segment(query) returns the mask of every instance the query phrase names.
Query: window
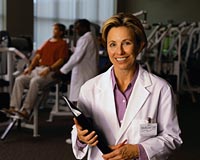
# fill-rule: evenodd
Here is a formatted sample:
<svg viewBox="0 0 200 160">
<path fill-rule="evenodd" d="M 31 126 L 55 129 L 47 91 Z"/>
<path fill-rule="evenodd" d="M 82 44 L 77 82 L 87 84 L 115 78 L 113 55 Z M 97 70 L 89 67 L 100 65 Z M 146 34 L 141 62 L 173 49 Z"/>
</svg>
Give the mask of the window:
<svg viewBox="0 0 200 160">
<path fill-rule="evenodd" d="M 0 0 L 0 30 L 5 30 L 5 21 L 6 23 L 5 18 L 5 10 L 6 6 L 5 8 L 6 4 L 6 1 L 4 0 Z"/>
<path fill-rule="evenodd" d="M 101 26 L 104 21 L 105 20 L 109 17 L 115 13 L 116 7 L 116 0 L 34 0 L 34 31 L 35 49 L 39 46 L 52 35 L 52 25 L 57 22 L 65 24 L 68 29 L 69 25 L 73 24 L 76 19 L 81 18 L 85 18 L 89 20 L 94 23 L 98 24 Z"/>
</svg>

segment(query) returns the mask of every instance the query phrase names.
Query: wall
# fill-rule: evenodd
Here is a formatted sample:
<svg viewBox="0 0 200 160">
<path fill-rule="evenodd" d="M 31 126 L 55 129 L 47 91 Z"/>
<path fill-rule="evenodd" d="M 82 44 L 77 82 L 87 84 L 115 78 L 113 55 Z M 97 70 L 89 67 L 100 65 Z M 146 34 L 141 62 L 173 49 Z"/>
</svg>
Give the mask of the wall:
<svg viewBox="0 0 200 160">
<path fill-rule="evenodd" d="M 33 37 L 33 0 L 19 0 L 21 1 L 15 0 L 7 0 L 7 21 L 6 25 L 9 32 L 11 36 L 16 36 L 25 35 Z"/>
<path fill-rule="evenodd" d="M 161 22 L 165 23 L 169 20 L 173 20 L 177 23 L 184 21 L 191 22 L 196 21 L 200 21 L 200 15 L 199 11 L 200 1 L 198 0 L 149 0 L 118 0 L 118 12 L 122 12 L 121 11 L 134 13 L 139 11 L 142 10 L 146 10 L 148 13 L 147 18 L 149 22 L 154 23 Z"/>
<path fill-rule="evenodd" d="M 149 22 L 152 23 L 162 22 L 165 23 L 169 20 L 173 20 L 176 22 L 189 21 L 187 22 L 196 21 L 200 21 L 199 11 L 200 1 L 198 0 L 189 0 L 191 1 L 185 0 L 118 0 L 118 12 L 129 12 L 133 13 L 137 12 L 141 10 L 146 10 L 148 13 L 147 17 Z M 6 25 L 8 30 L 12 36 L 27 35 L 33 36 L 33 0 L 19 0 L 21 1 L 13 0 L 7 0 L 7 23 Z"/>
</svg>

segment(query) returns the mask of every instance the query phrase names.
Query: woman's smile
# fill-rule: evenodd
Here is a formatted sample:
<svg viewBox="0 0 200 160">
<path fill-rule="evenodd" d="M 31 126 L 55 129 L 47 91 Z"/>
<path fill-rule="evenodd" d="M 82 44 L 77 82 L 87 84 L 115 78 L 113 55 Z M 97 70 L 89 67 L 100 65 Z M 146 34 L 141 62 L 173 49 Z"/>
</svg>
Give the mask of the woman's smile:
<svg viewBox="0 0 200 160">
<path fill-rule="evenodd" d="M 119 62 L 123 62 L 129 57 L 118 57 L 120 58 L 114 58 Z"/>
</svg>

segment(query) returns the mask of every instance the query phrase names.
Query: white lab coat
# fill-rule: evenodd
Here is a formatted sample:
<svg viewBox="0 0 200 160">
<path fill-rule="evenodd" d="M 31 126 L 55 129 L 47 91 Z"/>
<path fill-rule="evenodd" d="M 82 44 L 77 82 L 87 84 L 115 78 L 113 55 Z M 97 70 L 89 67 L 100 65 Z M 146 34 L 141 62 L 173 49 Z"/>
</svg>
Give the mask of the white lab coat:
<svg viewBox="0 0 200 160">
<path fill-rule="evenodd" d="M 72 70 L 71 80 L 70 85 L 70 90 L 69 99 L 72 101 L 77 101 L 80 89 L 80 88 L 85 82 L 91 78 L 92 78 L 97 75 L 98 71 L 98 49 L 96 41 L 94 38 L 94 37 L 91 32 L 88 32 L 86 33 L 78 39 L 76 47 L 74 52 L 67 63 L 60 69 L 61 72 L 65 74 Z"/>
<path fill-rule="evenodd" d="M 130 97 L 121 127 L 119 125 L 116 113 L 111 76 L 111 68 L 106 72 L 90 80 L 83 85 L 80 92 L 79 103 L 79 108 L 88 116 L 92 117 L 94 122 L 104 133 L 110 145 L 118 144 L 127 138 L 129 144 L 136 144 L 140 143 L 144 148 L 148 156 L 149 160 L 162 160 L 167 159 L 171 152 L 181 145 L 182 141 L 180 137 L 180 130 L 177 118 L 175 105 L 171 88 L 166 81 L 146 71 L 140 65 L 137 79 Z M 89 149 L 88 156 L 88 160 L 102 160 L 102 154 L 97 147 L 90 147 L 86 146 L 83 150 L 79 150 L 76 144 L 77 136 L 77 131 L 74 125 L 73 127 L 72 134 L 72 145 L 74 154 L 78 160 L 82 158 L 86 155 L 87 150 Z M 141 136 L 139 129 L 141 124 L 146 123 L 148 116 L 158 125 L 158 131 L 156 136 Z"/>
</svg>

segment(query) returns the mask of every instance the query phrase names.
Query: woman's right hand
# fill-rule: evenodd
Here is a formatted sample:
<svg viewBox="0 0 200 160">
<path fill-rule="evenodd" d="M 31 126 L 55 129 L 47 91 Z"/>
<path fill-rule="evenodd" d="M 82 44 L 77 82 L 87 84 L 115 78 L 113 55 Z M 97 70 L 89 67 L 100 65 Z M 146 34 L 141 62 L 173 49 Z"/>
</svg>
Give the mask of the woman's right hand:
<svg viewBox="0 0 200 160">
<path fill-rule="evenodd" d="M 87 144 L 91 146 L 96 146 L 98 142 L 98 134 L 97 136 L 95 131 L 92 131 L 90 134 L 89 131 L 86 129 L 84 129 L 81 127 L 75 117 L 74 119 L 73 119 L 76 126 L 78 135 L 77 134 L 79 141 L 81 141 L 83 143 Z"/>
</svg>

